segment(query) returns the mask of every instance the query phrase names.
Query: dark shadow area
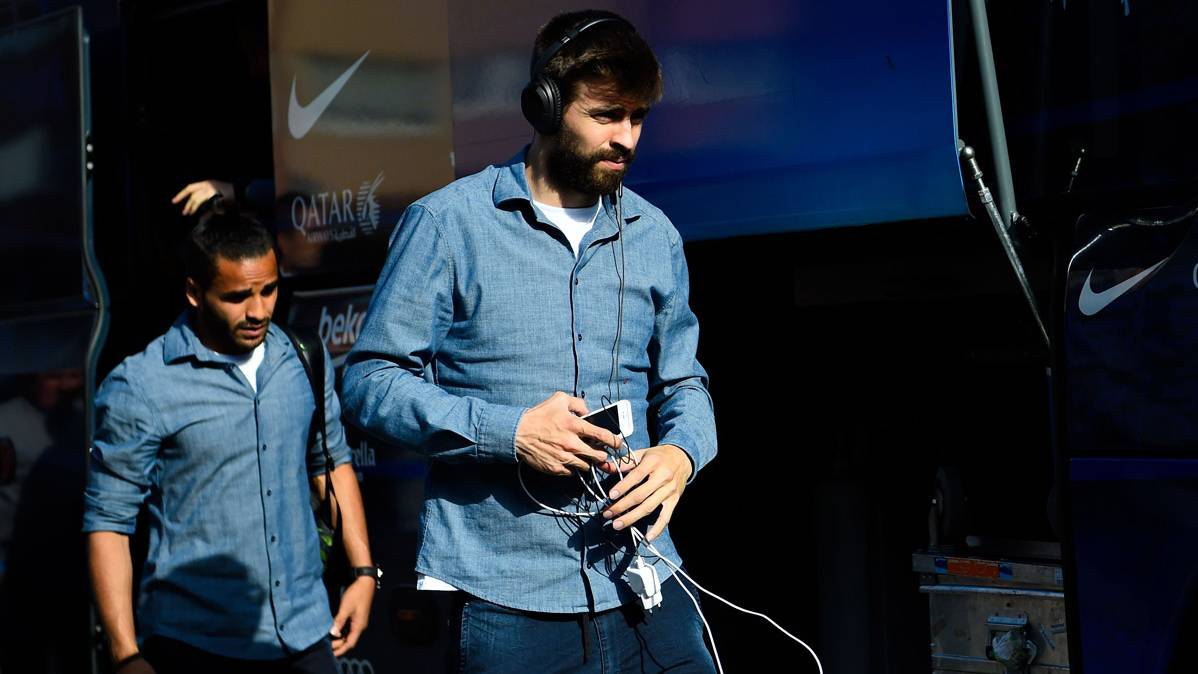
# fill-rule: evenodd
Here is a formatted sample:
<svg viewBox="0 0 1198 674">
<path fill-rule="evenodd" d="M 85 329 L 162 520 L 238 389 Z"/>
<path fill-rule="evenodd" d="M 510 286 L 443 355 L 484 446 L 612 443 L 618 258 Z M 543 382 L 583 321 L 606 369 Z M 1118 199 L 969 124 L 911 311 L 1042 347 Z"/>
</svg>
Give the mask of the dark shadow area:
<svg viewBox="0 0 1198 674">
<path fill-rule="evenodd" d="M 83 420 L 81 405 L 81 373 L 77 370 L 63 370 L 24 376 L 23 393 L 0 404 L 0 435 L 11 438 L 16 451 L 16 483 L 0 488 L 6 497 L 16 495 L 15 509 L 0 513 L 0 525 L 11 526 L 9 539 L 0 541 L 5 551 L 3 575 L 0 579 L 0 671 L 35 674 L 73 674 L 90 670 L 89 597 L 84 544 L 80 532 L 85 478 Z"/>
<path fill-rule="evenodd" d="M 687 244 L 694 307 L 702 327 L 700 358 L 711 374 L 721 452 L 688 489 L 671 527 L 694 580 L 744 607 L 766 613 L 820 652 L 826 672 L 908 672 L 929 668 L 927 599 L 919 594 L 910 552 L 928 543 L 928 507 L 937 465 L 957 465 L 973 486 L 970 532 L 997 537 L 1052 538 L 1044 510 L 1052 474 L 1045 353 L 992 230 L 984 223 L 956 220 L 900 223 L 851 229 Z M 728 671 L 775 671 L 778 662 L 787 662 L 787 671 L 816 672 L 808 653 L 759 619 L 735 612 L 710 599 L 704 604 Z"/>
<path fill-rule="evenodd" d="M 176 253 L 179 243 L 196 219 L 181 215 L 181 205 L 172 204 L 170 199 L 186 185 L 201 180 L 248 181 L 273 175 L 266 2 L 131 2 L 122 4 L 121 26 L 126 52 L 121 66 L 126 79 L 126 99 L 109 103 L 125 107 L 130 141 L 123 150 L 127 172 L 127 221 L 97 220 L 96 232 L 102 267 L 117 280 L 111 286 L 113 321 L 98 375 L 102 377 L 126 355 L 138 351 L 163 331 L 184 307 L 182 266 Z"/>
</svg>

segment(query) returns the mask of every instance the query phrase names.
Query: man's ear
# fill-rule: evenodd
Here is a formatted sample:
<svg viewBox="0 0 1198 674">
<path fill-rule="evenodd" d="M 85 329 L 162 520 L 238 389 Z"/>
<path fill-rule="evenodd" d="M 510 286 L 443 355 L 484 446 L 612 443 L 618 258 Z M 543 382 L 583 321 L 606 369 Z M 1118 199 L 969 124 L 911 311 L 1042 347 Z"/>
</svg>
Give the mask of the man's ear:
<svg viewBox="0 0 1198 674">
<path fill-rule="evenodd" d="M 193 277 L 187 277 L 185 281 L 185 292 L 187 300 L 190 306 L 194 308 L 199 308 L 201 303 L 201 298 L 203 291 Z"/>
</svg>

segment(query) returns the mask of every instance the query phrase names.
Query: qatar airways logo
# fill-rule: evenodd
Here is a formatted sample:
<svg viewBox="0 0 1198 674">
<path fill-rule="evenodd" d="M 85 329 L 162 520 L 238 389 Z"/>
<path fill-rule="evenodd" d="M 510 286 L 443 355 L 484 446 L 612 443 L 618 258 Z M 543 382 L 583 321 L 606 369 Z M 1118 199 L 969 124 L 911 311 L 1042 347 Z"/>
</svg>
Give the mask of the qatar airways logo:
<svg viewBox="0 0 1198 674">
<path fill-rule="evenodd" d="M 380 207 L 376 194 L 384 179 L 384 172 L 380 171 L 374 179 L 363 181 L 356 190 L 347 189 L 294 196 L 290 206 L 291 223 L 295 229 L 302 232 L 309 242 L 317 243 L 347 240 L 374 234 L 378 229 L 380 218 Z"/>
</svg>

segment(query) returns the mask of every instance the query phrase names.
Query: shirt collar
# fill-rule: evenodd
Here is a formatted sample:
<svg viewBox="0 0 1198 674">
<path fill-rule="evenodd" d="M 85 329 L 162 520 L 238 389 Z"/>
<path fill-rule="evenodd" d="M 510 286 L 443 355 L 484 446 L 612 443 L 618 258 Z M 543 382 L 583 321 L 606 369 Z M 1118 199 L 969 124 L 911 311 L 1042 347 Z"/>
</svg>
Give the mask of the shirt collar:
<svg viewBox="0 0 1198 674">
<path fill-rule="evenodd" d="M 227 364 L 227 360 L 222 359 L 211 349 L 204 345 L 196 334 L 191 323 L 191 310 L 186 310 L 178 316 L 165 336 L 163 347 L 164 363 L 169 365 L 192 357 L 199 362 Z M 284 337 L 280 329 L 272 322 L 268 327 L 266 336 L 268 360 L 273 360 L 291 347 L 288 339 Z"/>
</svg>

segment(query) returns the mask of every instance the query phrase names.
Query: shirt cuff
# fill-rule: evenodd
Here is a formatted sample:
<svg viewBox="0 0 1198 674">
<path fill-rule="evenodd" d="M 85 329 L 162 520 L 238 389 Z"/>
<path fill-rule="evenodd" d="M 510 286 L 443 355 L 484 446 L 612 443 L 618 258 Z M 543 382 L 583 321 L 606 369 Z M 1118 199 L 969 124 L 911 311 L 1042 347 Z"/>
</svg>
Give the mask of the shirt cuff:
<svg viewBox="0 0 1198 674">
<path fill-rule="evenodd" d="M 692 449 L 693 445 L 689 438 L 679 436 L 660 440 L 659 445 L 669 445 L 677 447 L 682 450 L 690 460 L 692 469 L 689 477 L 687 481 L 688 486 L 695 479 L 701 467 L 705 465 L 706 461 L 701 462 L 701 457 Z"/>
<path fill-rule="evenodd" d="M 326 463 L 322 448 L 317 456 L 309 458 L 308 473 L 309 478 L 313 478 L 324 475 L 326 471 Z M 333 449 L 329 452 L 333 460 L 333 469 L 345 464 L 352 462 L 352 454 L 347 445 L 341 449 Z"/>
<path fill-rule="evenodd" d="M 493 463 L 517 463 L 515 440 L 517 428 L 520 420 L 528 408 L 499 405 L 488 405 L 483 414 L 479 427 L 479 440 L 476 446 L 476 457 L 480 462 Z"/>
<path fill-rule="evenodd" d="M 136 530 L 136 517 L 140 503 L 127 503 L 121 499 L 115 498 L 110 494 L 99 494 L 91 490 L 86 490 L 84 496 L 85 506 L 82 529 L 83 533 L 102 532 L 113 532 L 126 535 L 133 535 Z M 132 518 L 128 512 L 131 506 L 132 512 Z"/>
</svg>

